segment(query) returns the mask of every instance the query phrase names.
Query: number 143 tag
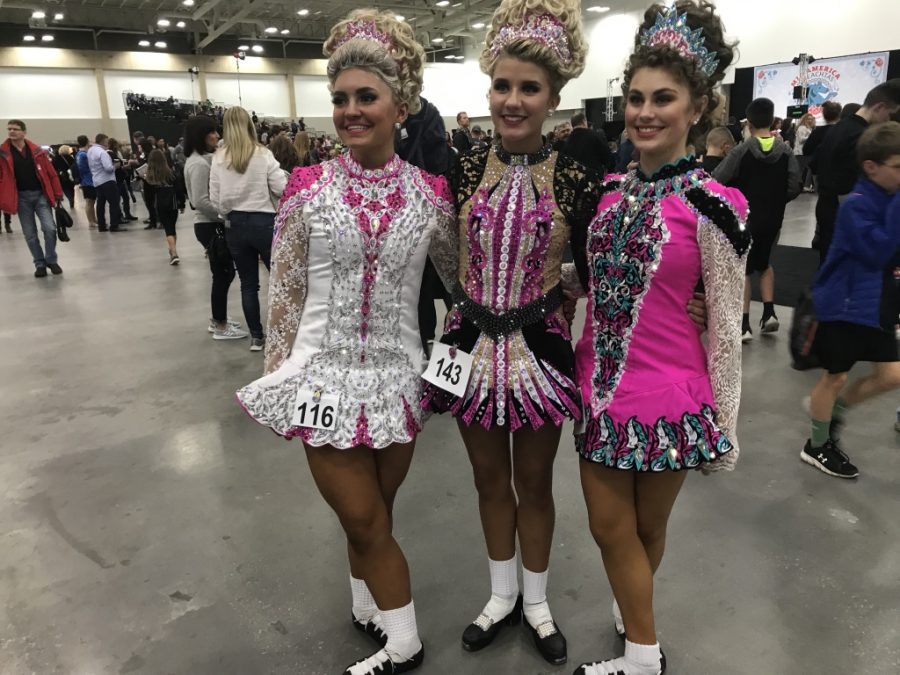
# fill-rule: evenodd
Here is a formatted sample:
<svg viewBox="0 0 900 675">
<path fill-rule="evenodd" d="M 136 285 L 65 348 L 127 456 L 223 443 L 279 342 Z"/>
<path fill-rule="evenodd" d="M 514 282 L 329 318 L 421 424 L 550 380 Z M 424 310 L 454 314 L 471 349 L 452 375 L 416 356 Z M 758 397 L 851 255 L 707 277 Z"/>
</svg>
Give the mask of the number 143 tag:
<svg viewBox="0 0 900 675">
<path fill-rule="evenodd" d="M 327 395 L 317 391 L 299 389 L 295 401 L 294 412 L 292 420 L 292 426 L 306 427 L 327 430 L 334 430 L 336 426 L 339 401 L 339 395 Z"/>
<path fill-rule="evenodd" d="M 427 381 L 444 390 L 458 397 L 464 396 L 471 373 L 473 359 L 471 355 L 444 343 L 434 342 L 430 361 L 426 370 L 422 377 Z"/>
</svg>

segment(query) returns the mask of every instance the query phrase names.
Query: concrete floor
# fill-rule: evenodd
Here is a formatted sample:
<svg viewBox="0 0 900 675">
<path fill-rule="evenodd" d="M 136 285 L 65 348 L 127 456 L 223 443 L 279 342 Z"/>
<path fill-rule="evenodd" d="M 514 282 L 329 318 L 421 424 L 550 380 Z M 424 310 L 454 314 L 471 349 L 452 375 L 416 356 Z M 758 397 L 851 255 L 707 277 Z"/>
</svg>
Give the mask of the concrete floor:
<svg viewBox="0 0 900 675">
<path fill-rule="evenodd" d="M 285 442 L 250 421 L 233 401 L 232 391 L 259 375 L 263 359 L 244 342 L 214 343 L 207 334 L 209 271 L 186 216 L 182 218 L 181 267 L 168 267 L 162 231 L 102 234 L 80 225 L 60 248 L 61 278 L 35 279 L 21 232 L 0 235 L 0 431 L 0 599 L 0 672 L 7 674 L 334 675 L 373 648 L 351 625 L 345 549 L 337 522 L 314 489 L 299 442 Z M 898 396 L 886 397 L 853 414 L 845 445 L 863 473 L 856 482 L 832 479 L 800 463 L 798 454 L 808 432 L 800 403 L 817 376 L 789 370 L 785 333 L 746 346 L 740 432 L 743 459 L 732 476 L 691 476 L 672 517 L 667 558 L 658 576 L 656 603 L 660 639 L 674 675 L 888 675 L 900 672 L 900 522 L 897 517 L 900 455 L 893 425 Z M 428 651 L 423 673 L 442 675 L 569 673 L 584 660 L 621 654 L 609 614 L 611 595 L 596 548 L 588 532 L 570 432 L 565 432 L 555 477 L 558 517 L 549 591 L 554 613 L 570 643 L 570 664 L 552 669 L 537 656 L 523 629 L 504 632 L 492 647 L 476 655 L 462 651 L 458 637 L 489 596 L 489 581 L 470 470 L 454 423 L 439 416 L 428 423 L 397 505 L 397 534 L 411 564 L 420 629 Z M 809 242 L 812 200 L 804 196 L 790 207 L 785 234 Z M 231 292 L 231 315 L 241 319 L 237 285 Z"/>
</svg>

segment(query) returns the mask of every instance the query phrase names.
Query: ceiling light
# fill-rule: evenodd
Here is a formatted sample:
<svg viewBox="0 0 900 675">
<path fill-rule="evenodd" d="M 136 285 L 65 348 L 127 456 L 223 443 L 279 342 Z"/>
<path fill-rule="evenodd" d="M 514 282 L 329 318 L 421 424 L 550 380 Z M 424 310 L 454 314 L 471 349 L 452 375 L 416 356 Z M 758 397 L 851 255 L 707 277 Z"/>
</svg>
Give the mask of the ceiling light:
<svg viewBox="0 0 900 675">
<path fill-rule="evenodd" d="M 150 42 L 149 40 L 140 40 L 139 43 L 138 43 L 140 47 L 149 47 L 151 43 Z"/>
<path fill-rule="evenodd" d="M 256 53 L 262 53 L 264 50 L 263 46 L 257 44 L 252 46 L 252 51 Z"/>
<path fill-rule="evenodd" d="M 447 60 L 455 60 L 455 55 L 448 55 L 444 57 L 446 61 Z"/>
<path fill-rule="evenodd" d="M 610 11 L 611 8 L 607 6 L 594 6 L 586 8 L 588 12 L 603 13 Z"/>
<path fill-rule="evenodd" d="M 288 29 L 283 29 L 279 32 L 283 35 L 288 35 L 290 32 L 290 30 Z"/>
<path fill-rule="evenodd" d="M 479 22 L 472 24 L 472 28 L 475 29 L 481 29 L 485 27 L 485 23 L 483 22 Z"/>
<path fill-rule="evenodd" d="M 436 37 L 431 40 L 431 42 L 437 44 L 441 44 L 445 41 L 444 38 L 440 37 Z"/>
<path fill-rule="evenodd" d="M 169 27 L 171 22 L 168 19 L 162 18 L 157 21 L 157 25 L 163 27 Z"/>
<path fill-rule="evenodd" d="M 271 26 L 267 27 L 266 27 L 264 32 L 268 34 L 273 34 L 278 32 L 278 31 L 277 27 Z"/>
<path fill-rule="evenodd" d="M 34 35 L 29 35 L 27 34 L 23 36 L 23 40 L 26 42 L 32 42 L 36 39 Z"/>
<path fill-rule="evenodd" d="M 158 41 L 154 43 L 154 47 L 162 49 L 167 47 L 167 46 L 166 42 L 162 41 Z"/>
<path fill-rule="evenodd" d="M 186 24 L 185 21 L 179 21 L 176 23 L 176 27 L 181 28 L 185 28 Z"/>
<path fill-rule="evenodd" d="M 245 52 L 249 50 L 249 47 L 246 45 L 241 45 L 237 47 L 239 51 L 243 51 Z"/>
<path fill-rule="evenodd" d="M 405 21 L 405 17 L 401 15 L 395 15 L 396 20 L 399 21 Z"/>
<path fill-rule="evenodd" d="M 44 11 L 38 10 L 34 10 L 31 16 L 32 19 L 43 19 L 46 17 L 46 13 Z"/>
<path fill-rule="evenodd" d="M 185 6 L 194 6 L 195 2 L 195 0 L 183 0 L 182 3 Z"/>
<path fill-rule="evenodd" d="M 51 42 L 55 39 L 53 35 L 47 34 L 45 34 L 41 36 L 41 41 L 44 42 Z"/>
<path fill-rule="evenodd" d="M 306 16 L 309 14 L 309 10 L 307 9 L 302 9 L 298 11 L 297 14 L 301 16 Z"/>
<path fill-rule="evenodd" d="M 450 5 L 450 1 L 448 0 L 441 0 L 435 4 L 438 7 L 445 7 Z"/>
<path fill-rule="evenodd" d="M 56 12 L 53 17 L 55 21 L 62 21 L 64 18 L 64 14 L 60 12 Z"/>
</svg>

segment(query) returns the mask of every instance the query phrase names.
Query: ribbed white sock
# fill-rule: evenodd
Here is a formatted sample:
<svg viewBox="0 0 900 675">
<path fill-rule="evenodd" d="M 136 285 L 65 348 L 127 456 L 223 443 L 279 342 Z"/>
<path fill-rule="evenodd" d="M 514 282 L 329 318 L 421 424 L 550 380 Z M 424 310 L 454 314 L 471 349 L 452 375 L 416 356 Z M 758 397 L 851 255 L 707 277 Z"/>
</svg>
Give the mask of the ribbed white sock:
<svg viewBox="0 0 900 675">
<path fill-rule="evenodd" d="M 621 635 L 625 635 L 625 630 L 624 623 L 620 608 L 616 600 L 614 598 L 613 605 L 613 614 L 616 631 Z"/>
<path fill-rule="evenodd" d="M 492 596 L 482 612 L 491 619 L 496 622 L 506 617 L 514 608 L 519 594 L 517 557 L 515 554 L 510 560 L 504 561 L 489 560 Z"/>
<path fill-rule="evenodd" d="M 530 625 L 535 628 L 546 622 L 552 622 L 552 618 L 546 598 L 546 592 L 549 570 L 542 572 L 533 572 L 523 567 L 523 612 Z"/>
<path fill-rule="evenodd" d="M 376 603 L 364 580 L 354 578 L 351 573 L 350 580 L 352 599 L 352 609 L 354 617 L 359 621 L 365 623 L 373 619 L 378 611 Z"/>
<path fill-rule="evenodd" d="M 626 640 L 625 656 L 620 658 L 586 665 L 584 671 L 586 675 L 661 675 L 661 652 L 658 644 L 652 645 L 639 645 Z"/>
<path fill-rule="evenodd" d="M 397 609 L 379 611 L 382 627 L 388 638 L 385 650 L 394 662 L 399 663 L 410 659 L 421 649 L 422 644 L 418 634 L 414 605 L 412 601 L 407 605 Z"/>
</svg>

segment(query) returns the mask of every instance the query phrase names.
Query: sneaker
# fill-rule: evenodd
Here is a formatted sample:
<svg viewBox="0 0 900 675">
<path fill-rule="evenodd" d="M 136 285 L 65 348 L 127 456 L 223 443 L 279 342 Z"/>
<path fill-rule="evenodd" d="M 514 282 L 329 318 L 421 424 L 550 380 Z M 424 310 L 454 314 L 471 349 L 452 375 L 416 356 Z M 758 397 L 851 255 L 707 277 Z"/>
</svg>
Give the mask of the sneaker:
<svg viewBox="0 0 900 675">
<path fill-rule="evenodd" d="M 776 315 L 771 316 L 760 320 L 760 327 L 761 333 L 766 334 L 777 332 L 780 326 L 780 323 Z"/>
<path fill-rule="evenodd" d="M 170 257 L 169 264 L 173 266 L 178 264 L 180 263 L 180 259 L 178 255 L 173 253 Z"/>
<path fill-rule="evenodd" d="M 252 337 L 250 344 L 250 351 L 258 352 L 263 350 L 265 346 L 265 338 L 260 338 Z"/>
<path fill-rule="evenodd" d="M 55 263 L 49 263 L 48 266 L 51 271 L 54 275 L 59 275 L 63 274 L 63 271 L 59 264 Z"/>
<path fill-rule="evenodd" d="M 208 333 L 214 333 L 217 329 L 217 322 L 213 318 L 209 318 Z M 226 322 L 227 326 L 230 326 L 237 329 L 242 328 L 240 323 L 229 318 Z"/>
<path fill-rule="evenodd" d="M 35 269 L 34 277 L 38 278 L 42 278 L 47 276 L 47 268 L 44 266 L 40 266 Z"/>
<path fill-rule="evenodd" d="M 806 444 L 800 455 L 803 462 L 808 464 L 831 476 L 848 479 L 855 478 L 859 475 L 858 469 L 849 461 L 849 457 L 841 450 L 833 440 L 828 441 L 820 448 L 811 448 L 811 441 L 807 440 Z"/>
<path fill-rule="evenodd" d="M 745 344 L 751 342 L 754 338 L 752 330 L 748 328 L 743 330 L 741 340 Z"/>
<path fill-rule="evenodd" d="M 225 329 L 221 330 L 218 329 L 214 330 L 212 336 L 214 340 L 225 340 L 242 339 L 248 337 L 249 333 L 247 331 L 236 328 L 229 324 Z"/>
</svg>

